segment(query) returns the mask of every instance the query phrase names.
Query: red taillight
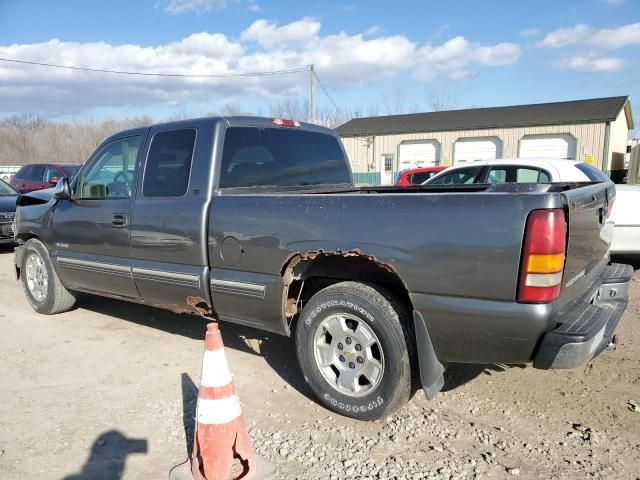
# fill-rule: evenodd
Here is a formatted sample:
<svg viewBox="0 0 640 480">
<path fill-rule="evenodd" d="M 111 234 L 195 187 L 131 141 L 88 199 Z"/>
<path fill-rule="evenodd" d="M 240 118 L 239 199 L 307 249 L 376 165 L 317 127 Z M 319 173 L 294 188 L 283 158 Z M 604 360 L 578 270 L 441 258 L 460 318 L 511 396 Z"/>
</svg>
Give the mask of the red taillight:
<svg viewBox="0 0 640 480">
<path fill-rule="evenodd" d="M 288 119 L 281 119 L 275 118 L 271 120 L 273 124 L 278 126 L 289 127 L 300 127 L 300 123 L 297 121 L 292 120 Z"/>
<path fill-rule="evenodd" d="M 528 217 L 526 226 L 517 300 L 522 303 L 546 303 L 555 300 L 560 292 L 565 256 L 566 224 L 563 209 L 550 209 L 548 210 L 534 210 Z"/>
</svg>

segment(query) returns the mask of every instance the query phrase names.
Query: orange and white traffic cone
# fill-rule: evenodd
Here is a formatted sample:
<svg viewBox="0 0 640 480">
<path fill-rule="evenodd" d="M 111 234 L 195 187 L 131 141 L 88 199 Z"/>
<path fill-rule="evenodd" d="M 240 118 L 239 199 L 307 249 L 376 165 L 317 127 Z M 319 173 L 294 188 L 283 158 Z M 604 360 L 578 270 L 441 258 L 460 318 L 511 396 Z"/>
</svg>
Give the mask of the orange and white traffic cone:
<svg viewBox="0 0 640 480">
<path fill-rule="evenodd" d="M 242 468 L 242 472 L 235 476 L 236 479 L 261 479 L 272 478 L 277 472 L 262 459 L 256 456 L 251 449 L 249 437 L 243 420 L 240 403 L 236 393 L 231 374 L 227 361 L 220 331 L 217 323 L 210 323 L 207 327 L 201 379 L 196 412 L 196 425 L 191 465 L 192 477 L 197 480 L 229 480 L 234 460 L 238 460 Z"/>
</svg>

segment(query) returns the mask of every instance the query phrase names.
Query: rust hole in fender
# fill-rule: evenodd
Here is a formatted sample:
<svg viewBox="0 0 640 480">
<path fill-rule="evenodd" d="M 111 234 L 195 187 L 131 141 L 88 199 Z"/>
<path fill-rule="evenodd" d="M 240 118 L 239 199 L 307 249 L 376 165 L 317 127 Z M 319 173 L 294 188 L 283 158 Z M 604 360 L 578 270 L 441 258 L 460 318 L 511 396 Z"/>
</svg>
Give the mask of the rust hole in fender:
<svg viewBox="0 0 640 480">
<path fill-rule="evenodd" d="M 376 283 L 386 287 L 391 290 L 398 290 L 408 296 L 408 289 L 393 266 L 378 260 L 375 256 L 363 254 L 359 248 L 354 248 L 347 250 L 325 251 L 321 249 L 304 252 L 294 252 L 287 256 L 280 272 L 283 279 L 283 305 L 286 319 L 289 323 L 301 309 L 301 303 L 309 296 L 303 294 L 303 289 L 313 291 L 317 286 L 305 287 L 305 279 L 311 277 L 318 277 L 325 278 L 329 282 L 350 280 Z"/>
</svg>

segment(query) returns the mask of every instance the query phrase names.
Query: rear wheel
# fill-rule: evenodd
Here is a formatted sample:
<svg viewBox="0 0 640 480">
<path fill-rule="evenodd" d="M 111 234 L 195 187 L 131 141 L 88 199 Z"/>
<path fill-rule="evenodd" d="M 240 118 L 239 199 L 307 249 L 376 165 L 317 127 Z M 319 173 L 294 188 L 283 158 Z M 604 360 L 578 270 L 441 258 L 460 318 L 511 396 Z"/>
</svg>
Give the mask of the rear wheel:
<svg viewBox="0 0 640 480">
<path fill-rule="evenodd" d="M 24 292 L 32 308 L 41 314 L 55 314 L 70 310 L 76 302 L 75 294 L 64 287 L 52 266 L 46 247 L 38 240 L 32 239 L 25 243 L 21 266 L 21 278 Z"/>
<path fill-rule="evenodd" d="M 327 408 L 344 415 L 365 420 L 374 420 L 390 414 L 409 400 L 412 390 L 412 364 L 414 360 L 414 338 L 407 309 L 388 292 L 375 286 L 353 282 L 342 282 L 328 287 L 315 294 L 302 311 L 296 330 L 296 346 L 299 363 L 308 384 L 318 398 Z"/>
</svg>

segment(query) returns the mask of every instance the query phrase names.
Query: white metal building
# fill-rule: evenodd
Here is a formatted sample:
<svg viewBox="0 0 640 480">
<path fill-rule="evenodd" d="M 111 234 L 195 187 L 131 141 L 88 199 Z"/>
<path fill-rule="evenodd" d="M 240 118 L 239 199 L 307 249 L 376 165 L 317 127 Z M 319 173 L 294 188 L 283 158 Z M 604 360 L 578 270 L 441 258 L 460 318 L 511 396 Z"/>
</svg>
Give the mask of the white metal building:
<svg viewBox="0 0 640 480">
<path fill-rule="evenodd" d="M 628 130 L 634 128 L 628 96 L 606 98 L 541 104 L 458 110 L 377 117 L 355 118 L 338 127 L 336 131 L 342 137 L 357 183 L 374 183 L 391 184 L 397 172 L 407 168 L 464 163 L 469 161 L 520 157 L 563 158 L 584 161 L 606 171 L 622 169 L 627 145 Z"/>
</svg>

